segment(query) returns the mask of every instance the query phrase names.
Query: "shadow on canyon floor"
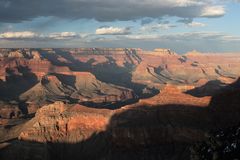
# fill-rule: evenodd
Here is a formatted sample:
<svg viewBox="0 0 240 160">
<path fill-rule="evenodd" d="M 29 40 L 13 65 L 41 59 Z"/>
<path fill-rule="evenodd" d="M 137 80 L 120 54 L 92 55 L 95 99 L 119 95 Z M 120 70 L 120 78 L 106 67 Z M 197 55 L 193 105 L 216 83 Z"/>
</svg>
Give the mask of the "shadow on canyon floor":
<svg viewBox="0 0 240 160">
<path fill-rule="evenodd" d="M 5 102 L 14 105 L 18 105 L 19 109 L 20 109 L 22 114 L 27 115 L 28 113 L 27 105 L 25 102 L 21 102 L 19 99 L 19 96 L 30 89 L 39 82 L 37 76 L 33 73 L 31 71 L 28 67 L 20 66 L 16 68 L 17 72 L 13 70 L 7 68 L 6 71 L 7 75 L 8 74 L 5 81 L 0 80 L 0 99 Z"/>
<path fill-rule="evenodd" d="M 229 86 L 226 86 L 228 85 L 224 83 L 219 80 L 214 80 L 210 81 L 203 85 L 187 91 L 185 93 L 189 94 L 193 96 L 197 97 L 212 96 L 221 92 L 225 92 L 223 91 L 228 90 Z"/>
<path fill-rule="evenodd" d="M 187 91 L 185 93 L 196 97 L 213 96 L 221 93 L 230 92 L 240 88 L 240 78 L 233 83 L 229 84 L 224 83 L 219 80 L 212 80 L 201 86 Z"/>
<path fill-rule="evenodd" d="M 6 81 L 1 81 L 0 79 L 0 96 L 2 100 L 18 100 L 19 95 L 23 93 L 31 88 L 38 83 L 38 81 L 37 76 L 33 73 L 31 71 L 28 67 L 22 67 L 22 66 L 17 68 L 18 74 L 17 72 L 16 74 L 14 70 L 6 69 L 6 73 L 9 75 L 6 77 Z"/>
</svg>

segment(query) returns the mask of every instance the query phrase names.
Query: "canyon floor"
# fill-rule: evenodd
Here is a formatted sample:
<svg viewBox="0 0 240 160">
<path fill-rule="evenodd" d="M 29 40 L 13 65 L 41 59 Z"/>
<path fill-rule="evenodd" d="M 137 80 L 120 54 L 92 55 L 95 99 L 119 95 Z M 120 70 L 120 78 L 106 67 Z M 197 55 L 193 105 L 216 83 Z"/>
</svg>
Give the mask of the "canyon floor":
<svg viewBox="0 0 240 160">
<path fill-rule="evenodd" d="M 49 48 L 45 49 L 0 49 L 0 160 L 47 160 L 102 159 L 117 160 L 148 159 L 159 160 L 198 159 L 192 149 L 195 144 L 209 141 L 209 133 L 238 125 L 240 121 L 240 54 L 231 53 L 227 54 L 205 54 L 194 51 L 182 55 L 175 53 L 168 49 L 156 49 L 152 51 L 144 51 L 140 49 L 109 49 L 87 48 L 66 49 L 62 48 L 54 49 Z M 235 152 L 240 146 L 240 140 L 236 139 L 236 148 L 232 148 Z M 226 157 L 230 152 L 222 152 L 219 156 Z M 209 155 L 214 155 L 210 149 Z"/>
</svg>

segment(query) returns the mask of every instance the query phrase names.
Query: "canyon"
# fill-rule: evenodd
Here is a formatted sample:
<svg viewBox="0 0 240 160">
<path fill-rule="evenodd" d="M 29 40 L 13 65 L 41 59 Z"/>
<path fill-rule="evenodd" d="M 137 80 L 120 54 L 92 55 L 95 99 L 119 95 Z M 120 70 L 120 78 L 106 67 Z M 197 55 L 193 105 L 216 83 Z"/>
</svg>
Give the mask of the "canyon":
<svg viewBox="0 0 240 160">
<path fill-rule="evenodd" d="M 191 146 L 196 143 L 207 140 L 206 134 L 210 131 L 239 124 L 240 108 L 240 54 L 201 53 L 194 51 L 184 54 L 178 54 L 168 49 L 156 49 L 152 51 L 145 51 L 139 48 L 91 48 L 59 49 L 46 48 L 44 49 L 0 49 L 0 160 L 29 159 L 45 160 L 58 159 L 157 159 L 163 160 L 168 159 L 172 160 L 179 159 L 191 159 Z"/>
</svg>

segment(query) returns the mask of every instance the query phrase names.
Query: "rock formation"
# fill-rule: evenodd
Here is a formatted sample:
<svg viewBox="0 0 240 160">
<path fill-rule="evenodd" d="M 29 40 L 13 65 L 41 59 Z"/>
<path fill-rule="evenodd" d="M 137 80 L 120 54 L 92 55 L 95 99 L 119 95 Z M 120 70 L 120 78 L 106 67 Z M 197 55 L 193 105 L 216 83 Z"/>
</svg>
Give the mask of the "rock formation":
<svg viewBox="0 0 240 160">
<path fill-rule="evenodd" d="M 199 98 L 186 94 L 182 93 L 182 91 L 175 86 L 171 85 L 167 85 L 161 90 L 160 94 L 157 95 L 153 97 L 146 99 L 140 100 L 140 103 L 144 104 L 149 106 L 158 104 L 161 105 L 180 105 L 204 107 L 208 106 L 208 105 L 210 102 L 211 98 L 210 96 L 206 97 Z"/>
<path fill-rule="evenodd" d="M 205 134 L 212 130 L 238 124 L 240 113 L 239 106 L 239 82 L 238 78 L 240 74 L 240 56 L 231 54 L 227 55 L 215 54 L 191 54 L 179 55 L 168 49 L 157 49 L 153 51 L 145 51 L 138 49 L 119 48 L 115 49 L 84 48 L 74 49 L 0 49 L 0 160 L 31 159 L 45 160 L 58 159 L 160 159 L 189 159 L 190 153 L 189 147 L 196 142 L 206 140 Z"/>
<path fill-rule="evenodd" d="M 73 103 L 73 102 L 78 103 L 84 102 L 95 103 L 112 103 L 120 101 L 121 102 L 135 98 L 134 92 L 131 90 L 126 88 L 104 83 L 96 79 L 95 76 L 90 73 L 86 72 L 75 72 L 70 75 L 66 75 L 62 74 L 54 75 L 50 75 L 44 76 L 40 82 L 24 93 L 20 95 L 20 100 L 30 103 L 46 104 L 46 102 L 52 102 L 60 100 Z"/>
<path fill-rule="evenodd" d="M 71 106 L 67 106 L 61 102 L 54 102 L 56 103 L 46 106 L 45 106 L 38 110 L 34 119 L 32 119 L 29 123 L 33 125 L 19 135 L 19 139 L 23 140 L 27 140 L 41 142 L 49 142 L 47 141 L 55 142 L 59 142 L 74 143 L 82 141 L 90 138 L 92 134 L 96 132 L 100 132 L 105 130 L 112 112 L 109 110 L 101 110 L 93 109 L 79 105 Z"/>
<path fill-rule="evenodd" d="M 0 103 L 1 108 L 0 106 L 0 119 L 6 119 L 19 118 L 19 117 L 22 113 L 18 106 L 19 105 L 14 104 L 10 104 L 2 101 Z"/>
</svg>

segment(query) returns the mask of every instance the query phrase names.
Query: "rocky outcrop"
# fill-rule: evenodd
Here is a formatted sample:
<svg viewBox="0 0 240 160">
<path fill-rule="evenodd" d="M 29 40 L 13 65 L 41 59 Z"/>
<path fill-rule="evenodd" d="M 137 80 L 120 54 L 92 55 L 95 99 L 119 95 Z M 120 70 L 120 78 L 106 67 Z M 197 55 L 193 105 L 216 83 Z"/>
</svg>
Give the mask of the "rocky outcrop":
<svg viewBox="0 0 240 160">
<path fill-rule="evenodd" d="M 196 111 L 199 109 L 189 107 L 187 108 L 179 106 L 174 106 L 138 107 L 120 109 L 115 111 L 89 108 L 79 105 L 70 106 L 64 105 L 61 101 L 56 103 L 40 108 L 34 118 L 25 125 L 26 127 L 19 136 L 19 140 L 39 142 L 47 144 L 47 152 L 53 159 L 57 157 L 64 159 L 70 158 L 75 159 L 87 157 L 91 157 L 91 159 L 97 159 L 101 158 L 110 159 L 120 159 L 133 156 L 140 157 L 148 157 L 152 155 L 156 156 L 177 159 L 180 157 L 186 159 L 188 151 L 185 151 L 187 146 L 194 142 L 204 139 L 204 134 L 207 129 L 211 127 L 211 122 L 205 110 Z M 62 146 L 67 146 L 64 154 L 58 155 L 57 150 L 62 151 Z M 169 155 L 165 154 L 170 151 L 175 155 Z M 142 152 L 143 154 L 137 155 Z"/>
<path fill-rule="evenodd" d="M 22 53 L 20 52 L 22 51 L 11 51 L 13 52 L 9 52 L 8 57 L 11 58 L 23 58 L 24 57 Z"/>
<path fill-rule="evenodd" d="M 240 141 L 239 143 L 240 135 L 240 128 L 239 123 L 238 125 L 231 127 L 226 128 L 213 132 L 206 134 L 207 140 L 198 143 L 191 147 L 191 160 L 197 160 L 202 158 L 203 157 L 207 159 L 238 159 L 240 156 L 239 149 L 240 151 Z"/>
<path fill-rule="evenodd" d="M 19 68 L 27 68 L 38 77 L 41 78 L 42 76 L 50 71 L 51 66 L 50 62 L 49 62 L 45 60 L 37 60 L 17 59 L 3 59 L 0 63 L 1 64 L 1 68 L 0 71 L 2 76 L 8 76 L 7 70 L 19 70 Z"/>
<path fill-rule="evenodd" d="M 41 56 L 39 52 L 37 51 L 32 51 L 31 54 L 32 58 L 36 60 L 40 60 L 41 58 Z"/>
<path fill-rule="evenodd" d="M 0 104 L 0 119 L 6 119 L 19 118 L 19 117 L 22 113 L 22 112 L 19 108 L 19 106 L 15 104 L 11 104 L 1 101 Z"/>
<path fill-rule="evenodd" d="M 59 74 L 55 75 L 48 75 L 43 77 L 41 81 L 32 88 L 26 92 L 20 95 L 20 100 L 39 104 L 43 104 L 47 102 L 52 102 L 60 100 L 70 103 L 76 102 L 81 103 L 81 102 L 98 103 L 110 103 L 121 102 L 135 98 L 134 92 L 131 90 L 126 88 L 104 83 L 96 79 L 96 77 L 90 73 L 86 72 L 72 72 L 74 73 L 69 73 L 70 75 Z"/>
<path fill-rule="evenodd" d="M 102 102 L 106 102 L 110 101 L 111 102 L 122 101 L 135 98 L 134 92 L 132 90 L 122 87 L 110 84 L 103 83 L 96 79 L 96 77 L 90 73 L 84 72 L 86 73 L 75 73 L 76 77 L 76 79 L 75 86 L 79 93 L 80 93 L 81 97 L 83 96 L 83 101 Z M 90 99 L 89 101 L 87 97 L 91 98 Z"/>
<path fill-rule="evenodd" d="M 219 80 L 223 82 L 231 83 L 236 80 L 239 75 L 240 71 L 237 67 L 239 63 L 239 57 L 236 53 L 235 55 L 231 54 L 227 55 L 213 54 L 194 54 L 187 54 L 182 56 L 175 54 L 155 54 L 155 52 L 141 52 L 143 53 L 138 55 L 140 55 L 142 59 L 142 63 L 137 66 L 133 73 L 133 81 L 138 83 L 142 83 L 151 86 L 159 87 L 159 84 L 164 84 L 168 83 L 175 84 L 186 84 L 198 86 L 197 82 L 202 79 L 206 79 L 207 81 L 212 80 Z"/>
<path fill-rule="evenodd" d="M 111 114 L 111 110 L 102 110 L 92 109 L 84 106 L 78 105 L 72 106 L 68 106 L 61 102 L 54 102 L 56 103 L 46 106 L 45 106 L 38 110 L 35 117 L 28 123 L 33 125 L 27 129 L 20 134 L 19 137 L 20 140 L 24 140 L 42 142 L 58 142 L 75 143 L 86 140 L 86 139 L 90 138 L 92 134 L 106 130 L 107 125 Z"/>
<path fill-rule="evenodd" d="M 148 104 L 140 102 L 134 105 L 129 105 L 120 109 L 114 110 L 90 108 L 80 105 L 69 105 L 59 102 L 45 106 L 38 110 L 35 117 L 25 124 L 18 137 L 22 141 L 18 141 L 19 145 L 23 144 L 27 141 L 32 141 L 31 146 L 36 142 L 40 142 L 42 149 L 39 156 L 47 159 L 42 155 L 48 155 L 49 159 L 83 159 L 87 158 L 94 159 L 131 159 L 146 158 L 159 159 L 159 157 L 166 159 L 190 159 L 190 152 L 189 148 L 193 143 L 206 140 L 205 134 L 210 130 L 214 130 L 220 127 L 233 125 L 239 122 L 239 90 L 231 91 L 230 93 L 220 94 L 212 99 L 209 106 L 201 106 L 209 100 L 202 98 L 203 102 L 199 99 L 182 93 L 175 87 L 171 85 L 167 85 L 160 94 L 163 98 L 154 105 L 149 104 L 156 98 L 150 98 Z M 12 150 L 16 151 L 16 144 L 12 142 L 9 148 L 13 147 Z M 31 149 L 23 149 L 23 153 Z M 172 100 L 172 96 L 179 97 Z M 235 102 L 230 105 L 225 106 L 231 102 Z M 196 105 L 190 104 L 195 102 Z M 58 154 L 64 152 L 64 154 Z M 28 153 L 26 154 L 34 156 Z"/>
<path fill-rule="evenodd" d="M 206 107 L 209 105 L 211 98 L 210 96 L 206 97 L 199 98 L 186 94 L 184 94 L 181 90 L 176 87 L 178 86 L 170 85 L 166 85 L 160 92 L 159 94 L 151 98 L 140 100 L 140 103 L 147 105 L 180 105 L 191 106 Z"/>
<path fill-rule="evenodd" d="M 202 55 L 202 53 L 197 51 L 198 50 L 193 50 L 189 52 L 188 52 L 185 54 L 183 55 L 188 56 L 198 56 Z"/>
<path fill-rule="evenodd" d="M 31 140 L 41 142 L 45 142 L 49 141 L 54 142 L 66 142 L 75 143 L 87 139 L 94 133 L 98 133 L 107 130 L 111 130 L 113 139 L 117 138 L 117 143 L 126 143 L 118 138 L 124 137 L 128 139 L 133 136 L 131 141 L 137 141 L 134 143 L 140 143 L 145 139 L 137 140 L 137 137 L 142 138 L 152 137 L 149 135 L 141 135 L 141 133 L 146 134 L 154 134 L 152 133 L 145 133 L 144 128 L 135 128 L 138 125 L 144 125 L 141 127 L 146 127 L 145 124 L 155 127 L 158 127 L 162 122 L 160 124 L 158 117 L 163 121 L 172 121 L 173 124 L 178 123 L 175 118 L 179 116 L 184 116 L 189 113 L 192 114 L 189 118 L 193 121 L 199 119 L 196 117 L 201 116 L 205 117 L 205 120 L 210 119 L 203 108 L 196 116 L 196 106 L 201 107 L 207 107 L 207 106 L 211 98 L 197 98 L 184 94 L 174 86 L 166 86 L 164 90 L 157 96 L 146 100 L 142 100 L 136 105 L 130 105 L 118 110 L 112 111 L 105 109 L 96 109 L 78 105 L 66 105 L 61 102 L 56 102 L 53 104 L 45 106 L 38 110 L 35 117 L 29 123 L 34 125 L 22 132 L 19 138 L 25 140 Z M 133 133 L 127 133 L 132 131 L 131 126 L 136 123 Z M 165 114 L 169 114 L 174 117 L 166 117 Z M 184 130 L 180 131 L 183 137 Z M 164 138 L 157 137 L 163 141 Z M 193 138 L 191 134 L 188 138 Z M 159 133 L 164 127 L 160 128 Z M 186 136 L 187 132 L 190 130 L 186 129 Z M 180 107 L 172 107 L 176 105 Z M 174 136 L 175 132 L 171 135 Z M 148 107 L 142 107 L 144 106 L 150 106 Z M 122 125 L 126 123 L 126 126 Z M 151 123 L 147 122 L 151 121 Z"/>
</svg>

